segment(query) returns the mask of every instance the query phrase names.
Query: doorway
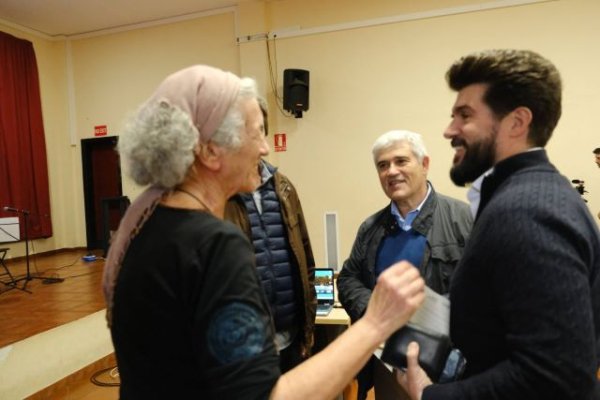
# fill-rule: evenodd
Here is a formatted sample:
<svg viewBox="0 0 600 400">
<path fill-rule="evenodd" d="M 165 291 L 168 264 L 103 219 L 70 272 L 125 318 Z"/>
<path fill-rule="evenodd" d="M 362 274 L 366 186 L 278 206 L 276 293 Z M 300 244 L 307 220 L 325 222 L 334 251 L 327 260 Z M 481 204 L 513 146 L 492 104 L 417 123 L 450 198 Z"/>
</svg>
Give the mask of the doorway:
<svg viewBox="0 0 600 400">
<path fill-rule="evenodd" d="M 111 232 L 116 230 L 125 209 L 129 203 L 128 199 L 122 195 L 122 180 L 119 156 L 116 150 L 118 139 L 117 135 L 105 137 L 82 139 L 81 143 L 85 213 L 87 250 L 101 249 L 106 253 Z"/>
</svg>

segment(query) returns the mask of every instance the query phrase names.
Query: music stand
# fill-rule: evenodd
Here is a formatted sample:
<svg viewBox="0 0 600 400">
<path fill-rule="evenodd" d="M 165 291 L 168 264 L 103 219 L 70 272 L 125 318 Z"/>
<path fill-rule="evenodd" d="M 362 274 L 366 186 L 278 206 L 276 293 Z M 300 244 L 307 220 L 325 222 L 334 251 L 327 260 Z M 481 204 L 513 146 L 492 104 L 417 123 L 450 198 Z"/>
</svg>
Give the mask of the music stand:
<svg viewBox="0 0 600 400">
<path fill-rule="evenodd" d="M 19 217 L 9 217 L 7 218 L 0 218 L 0 243 L 12 242 L 16 242 L 20 240 L 19 221 Z M 14 277 L 6 265 L 4 261 L 6 254 L 9 250 L 9 248 L 0 248 L 0 266 L 6 271 L 2 275 L 6 275 L 9 277 L 9 281 L 0 281 L 3 284 L 9 288 L 0 292 L 3 293 L 15 289 L 21 290 L 30 293 L 32 293 L 25 288 L 21 288 L 17 286 L 18 281 Z"/>
</svg>

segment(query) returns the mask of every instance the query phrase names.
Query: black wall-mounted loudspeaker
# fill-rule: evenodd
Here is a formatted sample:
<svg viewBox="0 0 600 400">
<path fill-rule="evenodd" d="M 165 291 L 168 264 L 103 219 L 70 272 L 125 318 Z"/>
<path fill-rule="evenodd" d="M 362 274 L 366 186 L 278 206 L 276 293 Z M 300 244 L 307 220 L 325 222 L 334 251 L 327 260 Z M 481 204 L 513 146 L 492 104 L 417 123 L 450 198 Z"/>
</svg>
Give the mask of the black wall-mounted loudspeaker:
<svg viewBox="0 0 600 400">
<path fill-rule="evenodd" d="M 284 72 L 283 95 L 283 108 L 293 114 L 297 118 L 301 118 L 303 111 L 307 111 L 309 108 L 309 71 L 300 69 L 285 69 Z"/>
</svg>

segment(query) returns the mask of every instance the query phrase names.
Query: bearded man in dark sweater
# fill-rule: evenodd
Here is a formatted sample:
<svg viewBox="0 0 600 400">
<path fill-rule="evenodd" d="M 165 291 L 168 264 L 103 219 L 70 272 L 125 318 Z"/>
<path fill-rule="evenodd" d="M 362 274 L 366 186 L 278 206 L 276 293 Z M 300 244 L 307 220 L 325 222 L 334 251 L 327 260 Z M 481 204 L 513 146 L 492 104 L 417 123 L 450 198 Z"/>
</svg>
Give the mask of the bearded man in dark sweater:
<svg viewBox="0 0 600 400">
<path fill-rule="evenodd" d="M 461 260 L 454 273 L 450 289 L 451 309 L 451 338 L 468 360 L 463 379 L 450 383 L 433 385 L 418 364 L 418 344 L 409 345 L 407 372 L 398 374 L 398 380 L 415 400 L 449 399 L 526 400 L 540 399 L 583 400 L 600 398 L 600 387 L 598 378 L 600 330 L 600 237 L 597 226 L 580 196 L 550 162 L 544 149 L 561 115 L 561 79 L 554 65 L 533 51 L 493 50 L 467 55 L 453 64 L 445 75 L 450 87 L 457 92 L 451 121 L 444 134 L 455 150 L 451 178 L 457 186 L 472 183 L 468 196 L 475 216 L 475 223 Z"/>
</svg>

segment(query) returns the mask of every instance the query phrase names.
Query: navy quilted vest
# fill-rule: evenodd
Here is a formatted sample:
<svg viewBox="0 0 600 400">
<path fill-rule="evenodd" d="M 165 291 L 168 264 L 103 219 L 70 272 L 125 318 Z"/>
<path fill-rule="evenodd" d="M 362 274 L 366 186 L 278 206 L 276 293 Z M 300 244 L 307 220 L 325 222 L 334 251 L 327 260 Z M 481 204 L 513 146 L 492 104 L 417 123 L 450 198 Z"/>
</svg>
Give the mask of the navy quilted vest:
<svg viewBox="0 0 600 400">
<path fill-rule="evenodd" d="M 258 189 L 261 196 L 262 214 L 259 213 L 252 194 L 243 194 L 242 198 L 247 210 L 251 228 L 251 234 L 256 256 L 256 264 L 263 288 L 269 302 L 274 319 L 277 332 L 288 330 L 297 323 L 297 306 L 291 257 L 287 239 L 287 234 L 281 214 L 281 210 L 274 187 L 272 177 Z"/>
</svg>

